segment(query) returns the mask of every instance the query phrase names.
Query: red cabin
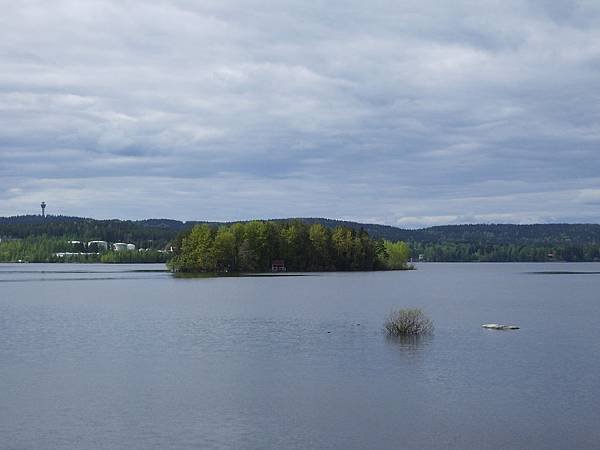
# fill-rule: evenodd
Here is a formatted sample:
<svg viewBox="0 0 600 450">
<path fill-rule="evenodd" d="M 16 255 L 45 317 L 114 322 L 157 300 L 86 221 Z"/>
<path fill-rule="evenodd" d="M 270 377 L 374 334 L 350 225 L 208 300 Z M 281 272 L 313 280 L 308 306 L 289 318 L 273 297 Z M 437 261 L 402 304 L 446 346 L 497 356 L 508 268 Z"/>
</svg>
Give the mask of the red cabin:
<svg viewBox="0 0 600 450">
<path fill-rule="evenodd" d="M 284 260 L 280 259 L 278 260 L 273 260 L 272 263 L 271 271 L 274 272 L 285 272 L 286 270 Z"/>
</svg>

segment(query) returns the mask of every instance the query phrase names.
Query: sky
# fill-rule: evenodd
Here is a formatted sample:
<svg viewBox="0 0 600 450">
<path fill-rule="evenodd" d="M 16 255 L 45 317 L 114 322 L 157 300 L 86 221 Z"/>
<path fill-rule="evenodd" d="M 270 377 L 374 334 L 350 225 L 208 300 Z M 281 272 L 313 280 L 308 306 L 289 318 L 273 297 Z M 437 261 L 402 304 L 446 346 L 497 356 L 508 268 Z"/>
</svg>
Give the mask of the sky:
<svg viewBox="0 0 600 450">
<path fill-rule="evenodd" d="M 412 228 L 455 223 L 501 223 L 600 222 L 600 1 L 455 0 L 451 1 L 353 0 L 172 0 L 168 1 L 0 0 L 0 215 L 38 214 L 40 201 L 47 201 L 49 214 L 128 219 L 161 218 L 226 221 L 257 218 L 326 217 Z"/>
</svg>

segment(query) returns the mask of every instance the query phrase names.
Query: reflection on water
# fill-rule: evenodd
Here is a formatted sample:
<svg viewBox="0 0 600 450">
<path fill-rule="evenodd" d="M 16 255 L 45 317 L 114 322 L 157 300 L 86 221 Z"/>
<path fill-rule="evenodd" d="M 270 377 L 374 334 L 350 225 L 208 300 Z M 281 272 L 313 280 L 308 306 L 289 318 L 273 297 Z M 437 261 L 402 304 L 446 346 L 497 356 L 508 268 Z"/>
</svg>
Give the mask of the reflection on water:
<svg viewBox="0 0 600 450">
<path fill-rule="evenodd" d="M 196 273 L 184 272 L 174 272 L 173 277 L 181 279 L 195 279 L 218 278 L 225 278 L 230 277 L 234 278 L 241 277 L 256 277 L 260 278 L 271 277 L 279 278 L 290 277 L 318 276 L 316 273 L 275 273 L 252 273 L 230 272 L 219 273 L 209 272 L 200 272 Z"/>
<path fill-rule="evenodd" d="M 534 271 L 530 272 L 525 272 L 529 274 L 550 275 L 560 275 L 577 274 L 575 275 L 582 274 L 600 274 L 600 271 Z"/>
<path fill-rule="evenodd" d="M 26 278 L 10 279 L 4 279 L 0 278 L 0 283 L 18 283 L 39 281 L 46 282 L 69 281 L 84 281 L 117 280 L 132 280 L 155 279 L 155 277 L 149 276 L 143 276 L 129 277 L 120 275 L 118 276 L 106 276 L 84 277 L 85 276 L 78 277 L 74 277 L 50 278 L 44 277 L 42 273 L 41 276 L 37 277 Z"/>
<path fill-rule="evenodd" d="M 386 335 L 386 339 L 388 342 L 403 348 L 416 349 L 425 346 L 429 344 L 433 338 L 432 333 L 427 335 L 406 335 L 394 336 Z"/>
<path fill-rule="evenodd" d="M 4 270 L 0 266 L 0 274 L 64 274 L 87 273 L 146 273 L 169 272 L 168 270 L 164 269 L 125 269 L 103 270 L 33 270 Z"/>
<path fill-rule="evenodd" d="M 169 273 L 163 264 L 114 264 L 73 264 L 69 263 L 45 264 L 0 264 L 0 283 L 25 283 L 41 281 L 45 282 L 50 281 L 92 281 L 154 279 L 161 276 L 169 276 Z"/>
<path fill-rule="evenodd" d="M 179 279 L 200 279 L 223 278 L 254 277 L 295 277 L 313 276 L 317 274 L 301 273 L 261 273 L 257 274 L 247 273 L 189 273 L 181 272 L 173 273 L 162 264 L 77 264 L 73 263 L 41 264 L 29 264 L 0 264 L 0 283 L 7 282 L 59 281 L 84 281 L 129 280 L 156 279 L 156 275 L 168 276 Z"/>
<path fill-rule="evenodd" d="M 432 333 L 427 335 L 412 335 L 394 336 L 386 335 L 385 338 L 387 343 L 394 346 L 399 349 L 400 352 L 413 355 L 425 351 L 429 345 L 431 345 L 434 336 Z"/>
<path fill-rule="evenodd" d="M 306 276 L 210 277 L 186 281 L 174 277 L 161 265 L 0 265 L 0 292 L 0 448 L 132 449 L 163 448 L 326 448 L 330 449 L 555 448 L 595 448 L 600 440 L 600 390 L 597 383 L 600 370 L 600 276 L 527 276 L 532 271 L 591 272 L 598 264 L 421 264 L 415 272 L 325 273 Z M 421 307 L 435 323 L 435 335 L 386 338 L 381 329 L 391 309 Z M 492 333 L 480 327 L 482 323 L 517 323 L 523 327 L 518 333 Z"/>
</svg>

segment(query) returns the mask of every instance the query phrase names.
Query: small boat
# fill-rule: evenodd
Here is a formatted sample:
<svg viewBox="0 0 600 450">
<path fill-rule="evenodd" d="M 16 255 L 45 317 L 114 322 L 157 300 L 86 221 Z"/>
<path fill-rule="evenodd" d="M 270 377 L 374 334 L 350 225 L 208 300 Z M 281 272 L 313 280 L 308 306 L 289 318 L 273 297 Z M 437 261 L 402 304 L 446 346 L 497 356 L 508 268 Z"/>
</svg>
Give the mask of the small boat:
<svg viewBox="0 0 600 450">
<path fill-rule="evenodd" d="M 483 324 L 482 326 L 483 328 L 501 330 L 513 330 L 520 329 L 520 327 L 513 325 L 507 325 L 491 323 L 492 324 Z"/>
</svg>

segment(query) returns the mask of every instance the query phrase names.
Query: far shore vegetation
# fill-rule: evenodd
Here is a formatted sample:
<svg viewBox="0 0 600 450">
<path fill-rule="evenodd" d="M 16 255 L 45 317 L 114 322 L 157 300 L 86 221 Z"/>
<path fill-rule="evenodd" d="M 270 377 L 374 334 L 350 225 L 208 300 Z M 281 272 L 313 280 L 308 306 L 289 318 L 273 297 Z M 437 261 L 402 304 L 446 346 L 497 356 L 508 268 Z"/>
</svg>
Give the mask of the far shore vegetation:
<svg viewBox="0 0 600 450">
<path fill-rule="evenodd" d="M 550 262 L 555 261 L 578 262 L 600 261 L 600 224 L 548 224 L 526 225 L 490 224 L 441 226 L 412 230 L 380 225 L 316 218 L 276 219 L 268 222 L 285 228 L 292 221 L 299 221 L 309 227 L 318 224 L 332 232 L 337 228 L 351 229 L 356 233 L 367 232 L 370 239 L 376 240 L 379 250 L 382 241 L 405 242 L 403 249 L 410 248 L 408 260 L 419 262 Z M 118 263 L 165 262 L 173 256 L 170 250 L 180 239 L 176 237 L 181 233 L 189 233 L 194 226 L 205 224 L 217 230 L 222 226 L 232 227 L 234 223 L 183 222 L 165 219 L 131 220 L 99 220 L 81 217 L 28 215 L 24 216 L 0 217 L 0 262 L 61 262 Z M 136 251 L 116 251 L 114 243 L 132 243 Z M 384 244 L 389 254 L 386 268 L 393 268 L 395 256 L 390 244 Z M 87 243 L 104 240 L 108 244 L 106 248 L 94 248 Z M 345 261 L 343 269 L 335 265 L 336 270 L 361 270 L 347 267 L 357 263 Z M 373 267 L 381 268 L 381 252 Z M 86 245 L 73 245 L 74 240 Z M 290 261 L 284 261 L 291 271 Z M 309 260 L 307 266 L 314 264 Z"/>
<path fill-rule="evenodd" d="M 166 263 L 171 254 L 163 250 L 148 248 L 137 249 L 133 251 L 116 251 L 109 249 L 92 248 L 85 246 L 81 243 L 75 244 L 67 238 L 63 237 L 59 238 L 44 235 L 27 237 L 23 239 L 0 239 L 0 262 L 8 262 L 73 263 Z"/>
<path fill-rule="evenodd" d="M 356 230 L 341 226 L 331 229 L 319 224 L 309 225 L 300 221 L 281 222 L 267 221 L 254 221 L 226 226 L 214 227 L 206 224 L 194 226 L 191 230 L 181 233 L 177 238 L 174 245 L 174 255 L 168 264 L 172 271 L 196 273 L 200 272 L 223 273 L 233 272 L 248 273 L 268 272 L 274 270 L 284 270 L 294 272 L 339 271 L 400 270 L 412 268 L 408 263 L 411 251 L 405 243 L 372 239 L 365 230 Z"/>
</svg>

